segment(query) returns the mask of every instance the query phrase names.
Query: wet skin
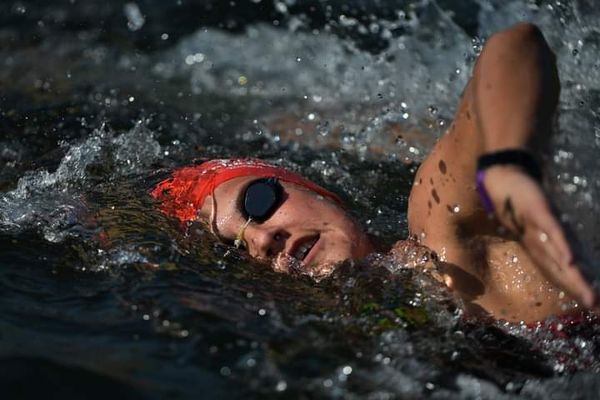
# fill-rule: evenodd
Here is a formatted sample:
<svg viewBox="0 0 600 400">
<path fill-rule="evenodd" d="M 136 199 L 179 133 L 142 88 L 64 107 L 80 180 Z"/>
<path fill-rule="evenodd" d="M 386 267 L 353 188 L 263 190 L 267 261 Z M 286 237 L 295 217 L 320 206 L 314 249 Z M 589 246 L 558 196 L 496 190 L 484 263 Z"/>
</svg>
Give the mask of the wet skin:
<svg viewBox="0 0 600 400">
<path fill-rule="evenodd" d="M 372 245 L 360 226 L 344 209 L 330 200 L 300 186 L 283 181 L 280 182 L 284 190 L 283 200 L 272 216 L 263 223 L 250 222 L 244 230 L 243 237 L 244 246 L 252 257 L 264 261 L 271 261 L 281 254 L 303 258 L 299 267 L 305 271 L 317 271 L 347 259 L 361 259 L 373 251 Z M 215 225 L 217 235 L 223 240 L 231 243 L 235 240 L 246 221 L 240 210 L 240 199 L 247 185 L 258 178 L 251 176 L 232 179 L 218 186 L 214 193 L 216 202 Z M 210 219 L 212 204 L 212 197 L 207 197 L 198 216 L 207 223 Z M 285 271 L 289 269 L 294 261 L 291 257 L 280 258 L 276 268 Z M 303 244 L 311 249 L 304 257 L 297 256 Z"/>
<path fill-rule="evenodd" d="M 420 167 L 410 194 L 408 214 L 410 231 L 421 243 L 437 253 L 440 261 L 437 265 L 443 280 L 465 302 L 468 312 L 481 313 L 506 320 L 533 322 L 554 314 L 560 314 L 577 308 L 575 301 L 586 307 L 594 306 L 595 296 L 576 266 L 564 233 L 540 185 L 520 169 L 512 166 L 493 166 L 486 171 L 485 183 L 497 212 L 492 218 L 482 209 L 474 184 L 476 159 L 482 154 L 505 149 L 522 149 L 538 154 L 545 149 L 559 92 L 559 84 L 553 56 L 539 30 L 532 25 L 522 24 L 492 36 L 485 46 L 459 104 L 453 124 Z M 301 244 L 315 243 L 300 265 L 305 271 L 318 273 L 331 271 L 330 266 L 347 259 L 361 259 L 374 249 L 359 225 L 339 206 L 299 186 L 282 182 L 285 194 L 282 204 L 272 216 L 262 224 L 250 223 L 243 235 L 250 255 L 260 260 L 278 259 L 275 268 L 290 273 Z M 243 177 L 226 182 L 216 189 L 216 232 L 222 238 L 233 242 L 245 222 L 239 210 L 239 196 L 254 177 Z M 200 220 L 209 221 L 212 201 L 208 197 L 199 213 Z"/>
<path fill-rule="evenodd" d="M 582 306 L 591 307 L 595 301 L 595 295 L 578 269 L 563 230 L 541 186 L 521 169 L 514 166 L 494 166 L 486 170 L 485 185 L 496 208 L 492 218 L 483 211 L 475 186 L 476 162 L 481 154 L 507 149 L 522 149 L 538 155 L 546 151 L 560 87 L 554 57 L 538 28 L 528 24 L 522 24 L 496 34 L 489 39 L 474 69 L 473 76 L 466 88 L 450 129 L 436 145 L 417 173 L 409 202 L 409 227 L 422 243 L 438 253 L 449 284 L 473 309 L 484 310 L 496 318 L 531 322 L 578 309 L 575 300 Z"/>
</svg>

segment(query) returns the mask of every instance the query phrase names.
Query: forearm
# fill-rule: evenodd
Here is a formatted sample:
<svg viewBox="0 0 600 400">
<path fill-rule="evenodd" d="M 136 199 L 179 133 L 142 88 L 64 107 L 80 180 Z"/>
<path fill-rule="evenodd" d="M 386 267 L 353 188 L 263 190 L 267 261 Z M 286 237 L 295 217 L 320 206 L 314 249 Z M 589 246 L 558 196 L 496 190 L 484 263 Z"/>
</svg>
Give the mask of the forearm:
<svg viewBox="0 0 600 400">
<path fill-rule="evenodd" d="M 483 152 L 491 152 L 504 149 L 531 148 L 538 142 L 544 142 L 550 133 L 552 116 L 556 106 L 560 87 L 553 54 L 547 45 L 540 31 L 532 25 L 522 24 L 492 36 L 484 48 L 475 68 L 473 77 L 474 91 L 474 106 L 480 131 L 483 136 Z"/>
</svg>

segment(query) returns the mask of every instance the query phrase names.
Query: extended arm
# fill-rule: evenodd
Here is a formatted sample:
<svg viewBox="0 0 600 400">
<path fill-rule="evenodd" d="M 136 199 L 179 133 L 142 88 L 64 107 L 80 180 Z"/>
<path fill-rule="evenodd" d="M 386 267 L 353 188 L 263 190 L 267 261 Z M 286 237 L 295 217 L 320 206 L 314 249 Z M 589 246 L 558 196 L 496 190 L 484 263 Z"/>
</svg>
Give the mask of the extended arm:
<svg viewBox="0 0 600 400">
<path fill-rule="evenodd" d="M 516 320 L 537 320 L 561 311 L 562 300 L 574 299 L 590 308 L 595 302 L 595 294 L 577 267 L 563 230 L 539 182 L 520 166 L 511 164 L 493 165 L 480 174 L 476 166 L 481 156 L 508 150 L 524 150 L 537 159 L 549 142 L 552 123 L 560 89 L 554 56 L 539 30 L 531 24 L 520 24 L 493 35 L 486 43 L 463 95 L 452 124 L 419 168 L 411 192 L 408 211 L 410 232 L 426 246 L 438 253 L 454 289 L 465 299 L 476 304 L 496 316 Z M 489 219 L 475 185 L 479 177 L 488 192 L 495 218 Z M 569 296 L 559 295 L 562 290 Z"/>
<path fill-rule="evenodd" d="M 521 24 L 495 35 L 487 43 L 476 65 L 472 82 L 474 103 L 479 131 L 482 136 L 482 154 L 508 149 L 525 149 L 535 155 L 545 148 L 550 135 L 552 118 L 558 100 L 559 84 L 554 57 L 538 28 L 529 24 Z M 574 264 L 572 253 L 561 226 L 557 220 L 540 185 L 520 168 L 512 166 L 493 166 L 485 171 L 485 185 L 493 202 L 497 219 L 505 227 L 516 234 L 533 261 L 546 278 L 587 306 L 592 306 L 595 301 L 595 294 Z"/>
</svg>

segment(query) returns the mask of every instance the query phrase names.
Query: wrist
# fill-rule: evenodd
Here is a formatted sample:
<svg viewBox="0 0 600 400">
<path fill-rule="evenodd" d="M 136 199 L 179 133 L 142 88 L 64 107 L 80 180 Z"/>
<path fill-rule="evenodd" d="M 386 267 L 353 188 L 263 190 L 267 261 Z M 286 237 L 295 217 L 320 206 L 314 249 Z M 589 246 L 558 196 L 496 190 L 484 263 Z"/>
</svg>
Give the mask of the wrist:
<svg viewBox="0 0 600 400">
<path fill-rule="evenodd" d="M 477 171 L 485 171 L 492 168 L 496 169 L 499 167 L 503 167 L 507 169 L 514 168 L 518 169 L 527 174 L 535 180 L 541 183 L 543 175 L 540 167 L 538 161 L 532 153 L 523 149 L 505 149 L 497 151 L 485 153 L 480 156 L 477 161 Z"/>
<path fill-rule="evenodd" d="M 486 181 L 491 176 L 499 174 L 501 175 L 510 172 L 517 172 L 526 174 L 539 183 L 542 179 L 542 171 L 537 161 L 531 153 L 525 150 L 519 149 L 507 149 L 503 150 L 484 154 L 478 157 L 475 183 L 482 207 L 489 214 L 495 214 L 495 208 L 486 186 Z"/>
</svg>

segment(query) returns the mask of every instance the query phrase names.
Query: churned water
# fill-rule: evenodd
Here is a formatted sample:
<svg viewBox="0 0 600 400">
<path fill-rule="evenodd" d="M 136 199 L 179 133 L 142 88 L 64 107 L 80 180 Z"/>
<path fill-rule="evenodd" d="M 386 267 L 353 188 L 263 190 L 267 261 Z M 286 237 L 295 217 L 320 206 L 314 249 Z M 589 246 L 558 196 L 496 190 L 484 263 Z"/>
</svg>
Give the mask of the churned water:
<svg viewBox="0 0 600 400">
<path fill-rule="evenodd" d="M 523 19 L 539 24 L 558 57 L 562 88 L 549 188 L 576 233 L 584 240 L 593 264 L 600 252 L 599 220 L 600 72 L 600 13 L 591 1 L 322 1 L 312 0 L 190 1 L 10 1 L 0 4 L 0 366 L 3 391 L 11 397 L 61 396 L 67 398 L 260 398 L 265 397 L 314 398 L 500 399 L 597 398 L 600 392 L 598 324 L 560 325 L 551 319 L 536 327 L 462 319 L 460 305 L 429 276 L 377 255 L 363 265 L 344 265 L 333 277 L 319 282 L 278 274 L 224 247 L 198 226 L 183 227 L 158 212 L 147 193 L 172 169 L 208 157 L 253 155 L 285 165 L 341 193 L 370 232 L 388 244 L 405 236 L 407 196 L 415 169 L 448 124 L 480 48 L 492 32 Z"/>
</svg>

